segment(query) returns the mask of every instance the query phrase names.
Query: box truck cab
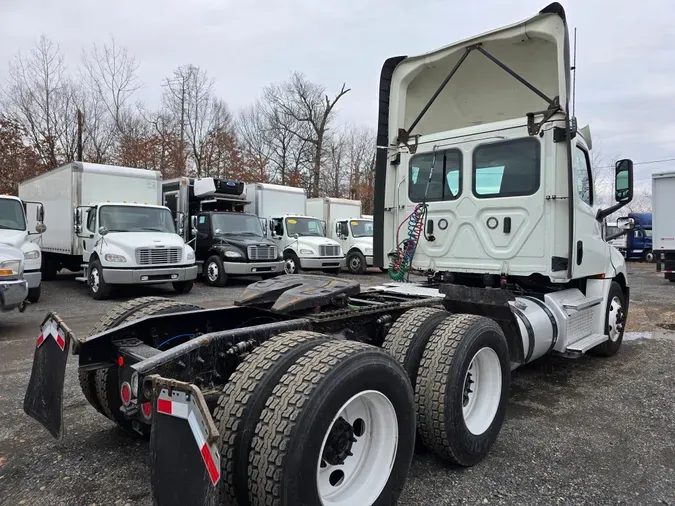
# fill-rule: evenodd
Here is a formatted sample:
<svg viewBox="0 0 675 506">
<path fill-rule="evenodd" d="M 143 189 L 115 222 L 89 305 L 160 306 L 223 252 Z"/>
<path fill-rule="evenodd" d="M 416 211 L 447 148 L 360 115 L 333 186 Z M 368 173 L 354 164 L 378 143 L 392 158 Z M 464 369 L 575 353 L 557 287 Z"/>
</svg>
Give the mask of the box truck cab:
<svg viewBox="0 0 675 506">
<path fill-rule="evenodd" d="M 169 209 L 161 205 L 161 174 L 156 171 L 79 162 L 73 162 L 20 184 L 19 193 L 21 198 L 40 199 L 45 207 L 46 232 L 42 236 L 43 263 L 42 270 L 44 277 L 53 278 L 62 267 L 76 272 L 82 269 L 85 274 L 77 280 L 86 282 L 93 297 L 97 299 L 108 298 L 114 285 L 171 283 L 178 293 L 188 293 L 197 274 L 194 251 L 176 232 L 172 215 Z"/>
<path fill-rule="evenodd" d="M 634 228 L 626 232 L 626 238 L 625 257 L 629 260 L 641 260 L 647 262 L 654 262 L 654 256 L 652 242 L 652 213 L 630 213 L 626 216 L 633 219 Z"/>
<path fill-rule="evenodd" d="M 46 229 L 44 222 L 44 209 L 42 203 L 23 201 L 19 197 L 5 195 L 0 197 L 0 243 L 18 248 L 23 252 L 24 260 L 23 278 L 27 283 L 28 291 L 27 300 L 33 304 L 40 299 L 41 291 L 41 250 L 39 244 L 40 236 Z M 29 229 L 29 221 L 26 216 L 31 211 L 35 213 L 35 226 L 33 230 Z"/>
<path fill-rule="evenodd" d="M 326 222 L 329 236 L 339 242 L 346 257 L 346 265 L 351 274 L 363 274 L 367 268 L 373 266 L 373 220 L 362 218 L 362 208 L 361 201 L 326 197 L 307 199 L 307 211 L 309 215 L 315 216 Z"/>
<path fill-rule="evenodd" d="M 284 271 L 289 274 L 294 274 L 302 270 L 321 270 L 326 273 L 337 275 L 345 264 L 344 254 L 338 242 L 326 236 L 326 222 L 314 216 L 308 216 L 306 211 L 307 201 L 304 189 L 271 184 L 256 183 L 247 186 L 249 204 L 246 209 L 260 218 L 269 235 L 282 253 L 284 264 Z"/>
<path fill-rule="evenodd" d="M 278 246 L 267 235 L 256 215 L 245 212 L 247 190 L 244 183 L 211 178 L 195 179 L 185 177 L 162 182 L 163 200 L 165 205 L 174 212 L 180 232 L 186 242 L 193 244 L 196 254 L 198 269 L 209 286 L 224 286 L 231 276 L 260 276 L 265 278 L 283 274 L 284 263 Z"/>
</svg>

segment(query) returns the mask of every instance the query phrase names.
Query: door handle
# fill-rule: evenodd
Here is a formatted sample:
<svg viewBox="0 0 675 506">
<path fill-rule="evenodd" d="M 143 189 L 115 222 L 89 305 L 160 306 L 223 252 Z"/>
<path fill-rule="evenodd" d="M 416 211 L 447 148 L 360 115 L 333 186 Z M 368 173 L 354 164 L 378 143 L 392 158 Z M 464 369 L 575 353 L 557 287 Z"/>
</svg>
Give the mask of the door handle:
<svg viewBox="0 0 675 506">
<path fill-rule="evenodd" d="M 577 265 L 581 265 L 583 258 L 583 242 L 581 241 L 577 241 Z"/>
<path fill-rule="evenodd" d="M 429 235 L 433 234 L 434 226 L 433 220 L 429 219 L 427 222 L 426 227 L 427 235 Z"/>
<path fill-rule="evenodd" d="M 503 227 L 503 231 L 505 234 L 509 234 L 511 231 L 511 218 L 509 217 L 505 217 L 504 220 Z"/>
</svg>

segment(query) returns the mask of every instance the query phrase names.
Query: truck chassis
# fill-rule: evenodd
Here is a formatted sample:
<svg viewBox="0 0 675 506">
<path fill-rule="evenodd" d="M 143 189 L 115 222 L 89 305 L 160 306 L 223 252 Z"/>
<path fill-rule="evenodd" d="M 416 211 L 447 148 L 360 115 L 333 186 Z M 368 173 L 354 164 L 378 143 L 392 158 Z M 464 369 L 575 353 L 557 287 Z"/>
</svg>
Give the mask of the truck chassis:
<svg viewBox="0 0 675 506">
<path fill-rule="evenodd" d="M 123 303 L 103 318 L 89 337 L 77 339 L 57 314 L 46 315 L 37 344 L 32 372 L 23 408 L 56 438 L 64 437 L 63 394 L 68 349 L 80 357 L 78 373 L 84 395 L 94 408 L 129 432 L 150 438 L 152 492 L 156 504 L 381 504 L 393 504 L 401 493 L 414 450 L 415 434 L 442 459 L 462 466 L 474 465 L 485 456 L 496 439 L 505 416 L 511 368 L 528 361 L 510 291 L 443 284 L 395 285 L 363 289 L 354 281 L 309 275 L 287 275 L 249 285 L 232 308 L 206 309 L 152 296 Z"/>
</svg>

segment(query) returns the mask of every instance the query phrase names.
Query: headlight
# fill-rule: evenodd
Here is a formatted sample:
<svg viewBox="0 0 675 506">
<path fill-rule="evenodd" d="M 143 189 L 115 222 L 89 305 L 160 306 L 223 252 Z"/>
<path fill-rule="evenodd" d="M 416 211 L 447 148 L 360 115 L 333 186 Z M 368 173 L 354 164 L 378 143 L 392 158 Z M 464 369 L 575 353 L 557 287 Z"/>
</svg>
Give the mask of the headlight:
<svg viewBox="0 0 675 506">
<path fill-rule="evenodd" d="M 195 255 L 194 251 L 191 251 L 187 253 L 187 260 L 190 261 L 194 261 L 195 259 Z"/>
<path fill-rule="evenodd" d="M 364 251 L 365 249 L 365 254 L 368 255 L 372 255 L 373 253 L 373 248 L 365 248 Z"/>
<path fill-rule="evenodd" d="M 314 253 L 314 251 L 309 249 L 300 249 L 299 252 L 300 254 L 305 255 L 313 255 Z"/>
<path fill-rule="evenodd" d="M 239 252 L 231 250 L 228 250 L 224 252 L 224 256 L 227 258 L 241 258 L 242 256 L 243 255 Z"/>
<path fill-rule="evenodd" d="M 109 253 L 104 255 L 105 260 L 109 262 L 113 262 L 118 263 L 126 262 L 127 260 L 124 256 L 115 254 L 114 254 Z"/>
<path fill-rule="evenodd" d="M 24 254 L 25 259 L 29 260 L 36 259 L 40 258 L 40 251 L 38 250 L 33 250 L 28 252 Z"/>
<path fill-rule="evenodd" d="M 8 260 L 0 263 L 0 277 L 9 276 L 16 276 L 20 274 L 21 270 L 21 260 Z"/>
</svg>

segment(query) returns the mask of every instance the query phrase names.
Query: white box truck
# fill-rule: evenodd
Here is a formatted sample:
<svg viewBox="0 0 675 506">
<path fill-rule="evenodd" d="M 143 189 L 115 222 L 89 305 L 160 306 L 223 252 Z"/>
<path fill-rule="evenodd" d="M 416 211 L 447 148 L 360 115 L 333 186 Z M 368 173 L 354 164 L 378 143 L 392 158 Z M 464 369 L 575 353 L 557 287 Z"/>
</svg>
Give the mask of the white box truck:
<svg viewBox="0 0 675 506">
<path fill-rule="evenodd" d="M 373 266 L 373 219 L 362 218 L 362 208 L 361 201 L 326 197 L 307 199 L 307 214 L 323 219 L 327 224 L 328 236 L 339 242 L 346 257 L 346 265 L 351 274 L 363 274 L 367 268 Z"/>
<path fill-rule="evenodd" d="M 256 183 L 247 185 L 247 198 L 250 202 L 246 207 L 247 212 L 255 213 L 263 222 L 266 232 L 275 241 L 283 255 L 285 273 L 294 274 L 302 270 L 321 270 L 327 273 L 337 275 L 346 263 L 341 246 L 337 241 L 326 237 L 326 223 L 316 217 L 307 215 L 307 201 L 304 189 L 272 184 Z"/>
<path fill-rule="evenodd" d="M 109 296 L 113 285 L 171 283 L 178 293 L 188 293 L 197 274 L 194 252 L 176 232 L 172 215 L 168 208 L 158 205 L 161 200 L 161 174 L 156 171 L 79 162 L 73 162 L 19 184 L 19 195 L 21 199 L 40 200 L 44 205 L 46 230 L 42 237 L 42 271 L 44 279 L 52 279 L 62 267 L 75 272 L 84 269 L 84 276 L 76 279 L 87 282 L 92 296 L 96 299 L 103 299 Z"/>
<path fill-rule="evenodd" d="M 675 201 L 673 197 L 675 193 L 675 171 L 660 171 L 652 174 L 652 236 L 653 242 L 652 247 L 657 259 L 657 270 L 661 265 L 662 260 L 665 278 L 675 283 L 675 222 L 672 218 L 675 213 Z"/>
<path fill-rule="evenodd" d="M 15 247 L 23 251 L 24 261 L 23 279 L 27 282 L 28 291 L 27 300 L 32 303 L 38 302 L 41 294 L 41 248 L 34 240 L 40 241 L 41 235 L 46 229 L 43 223 L 44 211 L 43 205 L 39 202 L 33 202 L 23 201 L 16 196 L 2 195 L 0 199 L 0 243 Z M 33 214 L 36 225 L 33 229 L 29 228 L 27 216 L 31 211 Z"/>
</svg>

